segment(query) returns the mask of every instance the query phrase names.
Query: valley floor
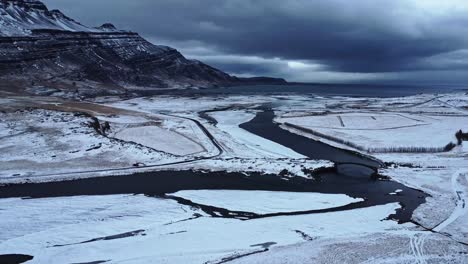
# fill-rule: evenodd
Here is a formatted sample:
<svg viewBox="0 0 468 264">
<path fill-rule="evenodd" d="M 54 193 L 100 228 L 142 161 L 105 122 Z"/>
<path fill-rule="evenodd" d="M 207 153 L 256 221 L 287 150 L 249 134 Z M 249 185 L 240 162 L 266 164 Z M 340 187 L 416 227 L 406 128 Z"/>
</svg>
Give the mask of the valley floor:
<svg viewBox="0 0 468 264">
<path fill-rule="evenodd" d="M 136 193 L 110 193 L 106 195 L 57 195 L 53 197 L 7 197 L 0 199 L 0 256 L 13 253 L 34 256 L 28 263 L 468 263 L 468 141 L 459 145 L 455 133 L 459 130 L 468 131 L 468 95 L 464 93 L 446 94 L 425 94 L 396 98 L 359 98 L 332 96 L 297 95 L 180 97 L 162 96 L 121 100 L 115 97 L 102 97 L 86 102 L 73 102 L 51 97 L 6 97 L 0 99 L 0 182 L 1 188 L 16 188 L 14 184 L 56 182 L 112 176 L 123 177 L 138 173 L 153 173 L 156 178 L 161 171 L 196 171 L 245 174 L 246 179 L 253 175 L 280 175 L 284 181 L 295 181 L 297 177 L 320 184 L 320 172 L 332 170 L 338 162 L 322 159 L 313 159 L 287 146 L 252 133 L 238 126 L 254 119 L 259 112 L 271 109 L 275 114 L 274 122 L 286 131 L 342 149 L 383 162 L 379 173 L 397 182 L 426 194 L 426 200 L 413 213 L 410 221 L 399 223 L 389 216 L 405 210 L 405 204 L 394 202 L 358 207 L 352 206 L 372 199 L 369 195 L 279 190 L 275 186 L 268 190 L 213 187 L 207 188 L 191 188 L 155 195 Z M 408 197 L 408 190 L 393 189 L 382 196 Z M 375 193 L 382 192 L 377 181 Z"/>
</svg>

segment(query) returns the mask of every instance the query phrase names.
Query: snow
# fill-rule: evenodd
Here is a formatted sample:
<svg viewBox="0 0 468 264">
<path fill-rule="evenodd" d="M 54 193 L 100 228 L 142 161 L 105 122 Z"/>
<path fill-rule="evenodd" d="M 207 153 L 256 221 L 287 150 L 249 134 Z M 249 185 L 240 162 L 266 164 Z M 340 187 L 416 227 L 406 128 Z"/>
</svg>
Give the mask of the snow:
<svg viewBox="0 0 468 264">
<path fill-rule="evenodd" d="M 193 120 L 187 119 L 185 115 L 182 114 L 177 116 L 165 115 L 156 115 L 163 120 L 161 126 L 166 129 L 177 133 L 197 143 L 204 149 L 205 153 L 198 153 L 197 156 L 214 156 L 220 153 L 219 151 L 213 143 L 197 124 Z"/>
<path fill-rule="evenodd" d="M 253 119 L 261 104 L 269 104 L 278 116 L 277 121 L 291 123 L 351 142 L 371 151 L 374 157 L 392 164 L 380 170 L 381 174 L 429 194 L 426 202 L 416 209 L 412 217 L 413 222 L 401 225 L 386 218 L 402 206 L 397 203 L 329 213 L 290 215 L 244 220 L 212 217 L 195 206 L 182 205 L 173 200 L 139 195 L 115 195 L 68 197 L 40 199 L 0 199 L 0 254 L 22 253 L 35 256 L 31 263 L 87 263 L 101 261 L 116 263 L 220 263 L 228 257 L 241 257 L 231 263 L 468 263 L 467 239 L 468 159 L 468 142 L 446 153 L 383 153 L 377 150 L 392 147 L 442 147 L 455 140 L 454 134 L 458 129 L 468 130 L 468 97 L 466 93 L 452 94 L 425 94 L 396 98 L 352 98 L 344 96 L 282 95 L 187 97 L 163 96 L 108 102 L 119 113 L 108 113 L 97 104 L 90 111 L 102 121 L 110 122 L 111 128 L 106 138 L 87 125 L 91 118 L 62 112 L 47 110 L 12 111 L 17 108 L 49 106 L 57 99 L 34 97 L 26 99 L 36 104 L 26 104 L 16 98 L 0 98 L 0 183 L 67 179 L 127 174 L 165 169 L 182 170 L 194 169 L 218 171 L 256 172 L 308 177 L 303 171 L 334 166 L 330 161 L 311 160 L 285 147 L 245 131 L 238 125 Z M 221 190 L 184 190 L 172 194 L 201 204 L 260 214 L 314 210 L 341 206 L 363 200 L 340 194 Z M 38 28 L 94 32 L 102 32 L 83 26 L 56 13 L 51 16 L 35 9 L 28 10 L 13 5 L 0 12 L 0 36 L 26 36 Z M 219 122 L 216 126 L 199 116 L 198 111 L 225 109 L 208 113 Z M 308 136 L 344 148 L 354 148 L 317 136 Z M 201 123 L 216 140 L 211 141 L 197 122 Z M 54 90 L 35 87 L 38 92 L 48 94 Z M 140 43 L 136 50 L 141 52 L 150 48 Z M 398 188 L 389 195 L 406 195 Z M 137 231 L 133 236 L 121 237 L 117 235 Z M 122 50 L 118 56 L 134 56 Z M 75 105 L 68 110 L 84 110 Z M 434 230 L 429 232 L 413 223 Z M 134 164 L 144 164 L 146 168 L 137 168 Z M 108 40 L 112 46 L 120 41 Z M 101 239 L 110 236 L 115 239 Z"/>
<path fill-rule="evenodd" d="M 233 107 L 252 106 L 270 102 L 272 100 L 267 97 L 232 96 L 193 97 L 181 97 L 162 95 L 158 96 L 143 98 L 137 98 L 109 103 L 113 106 L 125 109 L 134 110 L 150 113 L 166 113 L 170 112 L 187 113 L 194 113 L 206 110 L 210 110 L 218 108 L 223 108 L 227 106 Z"/>
<path fill-rule="evenodd" d="M 443 230 L 458 219 L 462 219 L 462 217 L 468 216 L 468 208 L 466 204 L 468 200 L 468 185 L 461 185 L 458 178 L 461 178 L 465 184 L 467 183 L 467 178 L 468 172 L 463 170 L 458 170 L 452 175 L 451 180 L 452 189 L 456 198 L 456 207 L 448 218 L 436 226 L 433 230 L 439 232 Z M 468 230 L 464 230 L 463 233 L 468 235 Z M 463 236 L 465 239 L 466 240 L 465 236 Z"/>
<path fill-rule="evenodd" d="M 170 162 L 178 159 L 174 156 L 132 144 L 119 143 L 98 134 L 86 124 L 92 120 L 83 116 L 76 116 L 72 113 L 44 110 L 26 111 L 0 114 L 0 127 L 2 128 L 0 146 L 0 181 L 11 179 L 33 179 L 42 175 L 88 171 L 131 167 L 138 162 L 149 164 L 154 164 Z"/>
<path fill-rule="evenodd" d="M 98 116 L 98 119 L 104 121 L 110 122 L 112 123 L 131 124 L 135 124 L 148 122 L 152 120 L 150 120 L 142 116 L 138 116 L 120 115 L 116 115 L 112 116 Z"/>
<path fill-rule="evenodd" d="M 348 141 L 358 145 L 373 152 L 383 152 L 386 148 L 399 147 L 423 147 L 427 148 L 434 147 L 444 147 L 451 142 L 456 142 L 455 134 L 459 129 L 468 130 L 468 116 L 447 116 L 407 115 L 381 114 L 350 113 L 350 114 L 299 117 L 278 119 L 278 122 L 292 124 L 313 130 L 323 134 Z M 339 117 L 343 120 L 344 126 L 340 126 Z"/>
<path fill-rule="evenodd" d="M 0 3 L 0 7 L 2 11 L 0 15 L 0 36 L 21 36 L 30 35 L 32 29 L 46 29 L 63 30 L 75 32 L 100 32 L 97 29 L 84 26 L 60 14 L 49 11 L 45 11 L 34 7 L 32 7 L 25 3 L 14 3 L 10 1 L 9 3 Z"/>
<path fill-rule="evenodd" d="M 219 263 L 223 258 L 239 256 L 233 263 L 467 263 L 468 249 L 457 241 L 467 243 L 466 204 L 468 189 L 468 143 L 449 151 L 445 153 L 371 153 L 374 157 L 391 164 L 379 172 L 396 181 L 429 194 L 427 202 L 418 207 L 412 217 L 413 221 L 438 233 L 430 232 L 411 223 L 400 225 L 386 218 L 400 207 L 399 203 L 330 213 L 291 215 L 245 220 L 211 217 L 196 207 L 179 204 L 173 200 L 137 195 L 86 196 L 40 199 L 0 199 L 0 254 L 18 253 L 34 255 L 33 263 L 82 263 L 105 260 L 115 263 Z M 360 141 L 358 130 L 364 128 L 365 136 L 387 145 L 389 138 L 403 135 L 399 133 L 379 134 L 375 131 L 409 129 L 408 135 L 419 143 L 429 145 L 448 135 L 453 128 L 466 124 L 466 95 L 448 94 L 444 95 L 422 95 L 400 98 L 350 98 L 346 97 L 276 96 L 174 97 L 161 96 L 120 101 L 114 99 L 107 104 L 121 108 L 117 116 L 97 113 L 99 120 L 111 122 L 110 136 L 126 129 L 135 129 L 135 133 L 152 127 L 190 138 L 207 149 L 204 160 L 173 156 L 100 136 L 84 124 L 90 119 L 48 110 L 17 112 L 6 111 L 0 114 L 0 161 L 2 181 L 21 179 L 39 180 L 38 174 L 100 168 L 105 171 L 86 173 L 86 177 L 129 174 L 134 172 L 153 171 L 161 168 L 134 168 L 109 172 L 105 168 L 122 168 L 140 160 L 148 164 L 166 164 L 161 169 L 182 170 L 191 169 L 270 173 L 278 174 L 285 169 L 293 176 L 309 177 L 302 170 L 334 166 L 331 162 L 313 160 L 291 153 L 289 149 L 271 142 L 258 140 L 254 135 L 240 129 L 237 125 L 252 119 L 259 104 L 270 103 L 281 121 L 287 119 L 305 120 L 315 127 L 324 126 Z M 329 208 L 361 200 L 343 195 L 254 191 L 186 190 L 173 194 L 204 204 L 235 210 L 250 211 L 262 214 Z M 192 119 L 199 121 L 214 137 L 223 150 L 220 154 Z M 219 123 L 214 126 L 196 113 L 214 108 L 230 109 L 210 113 Z M 135 236 L 77 244 L 84 241 L 136 231 L 145 230 Z M 2 107 L 19 107 L 16 99 L 2 98 Z M 51 180 L 63 180 L 78 176 L 74 175 L 52 176 Z M 102 148 L 86 152 L 82 149 L 102 143 Z M 392 195 L 406 195 L 398 189 L 391 191 Z M 407 139 L 401 138 L 397 143 L 407 145 Z M 56 160 L 50 157 L 50 153 L 58 153 Z M 150 128 L 147 137 L 155 134 Z M 346 147 L 334 141 L 337 147 Z M 435 129 L 427 133 L 426 128 Z M 62 247 L 52 246 L 70 244 Z"/>
<path fill-rule="evenodd" d="M 183 198 L 198 204 L 202 204 L 227 209 L 231 211 L 238 211 L 249 212 L 259 214 L 268 214 L 282 212 L 291 212 L 317 210 L 342 206 L 353 203 L 364 201 L 362 198 L 353 198 L 346 195 L 340 194 L 306 193 L 282 192 L 260 191 L 221 190 L 188 190 L 184 191 L 179 191 L 170 195 Z"/>
<path fill-rule="evenodd" d="M 127 128 L 115 133 L 114 137 L 126 141 L 133 142 L 161 151 L 172 154 L 181 156 L 186 155 L 199 153 L 204 151 L 204 148 L 196 142 L 178 133 L 155 126 L 145 126 L 143 127 L 139 127 Z"/>
<path fill-rule="evenodd" d="M 0 254 L 18 252 L 35 256 L 32 263 L 76 263 L 109 260 L 113 262 L 138 263 L 152 262 L 159 263 L 201 263 L 218 260 L 238 252 L 246 253 L 259 248 L 251 246 L 274 241 L 274 247 L 294 244 L 304 241 L 303 236 L 296 231 L 299 230 L 316 238 L 333 238 L 353 236 L 363 236 L 377 232 L 405 232 L 412 224 L 400 225 L 393 221 L 381 220 L 399 208 L 398 203 L 353 210 L 320 214 L 273 217 L 245 221 L 233 219 L 209 217 L 195 208 L 180 205 L 171 200 L 166 200 L 138 195 L 112 195 L 110 196 L 92 196 L 22 200 L 16 199 L 5 199 L 0 202 L 0 226 L 15 226 L 15 228 L 6 228 L 2 230 L 0 242 Z M 144 230 L 140 235 L 111 240 L 97 240 L 93 242 L 78 244 L 83 241 L 130 232 L 137 230 Z M 195 212 L 203 217 L 182 221 L 193 217 Z M 342 219 L 352 219 L 352 221 L 342 221 Z M 57 248 L 53 245 L 65 245 Z"/>
<path fill-rule="evenodd" d="M 262 154 L 263 156 L 280 158 L 284 157 L 293 158 L 304 158 L 304 156 L 295 152 L 292 150 L 276 143 L 265 139 L 240 128 L 239 125 L 249 121 L 255 117 L 255 113 L 251 113 L 243 111 L 221 111 L 210 113 L 210 115 L 215 118 L 219 123 L 215 126 L 223 132 L 233 138 L 233 140 L 238 142 L 242 145 L 246 146 L 253 151 Z"/>
<path fill-rule="evenodd" d="M 2 231 L 0 234 L 0 241 L 5 241 L 13 238 L 36 233 L 45 233 L 49 230 L 53 230 L 62 226 L 72 225 L 82 223 L 87 223 L 90 225 L 103 221 L 118 222 L 118 220 L 132 219 L 133 224 L 147 224 L 157 222 L 163 224 L 172 221 L 181 220 L 185 217 L 191 217 L 190 213 L 184 214 L 183 211 L 177 210 L 178 206 L 175 202 L 167 200 L 162 202 L 155 198 L 149 198 L 142 195 L 103 195 L 101 196 L 80 196 L 64 198 L 21 199 L 17 198 L 5 199 L 0 199 L 0 211 Z M 138 223 L 138 219 L 149 214 L 155 216 L 151 222 L 147 219 Z M 156 217 L 157 211 L 164 211 L 165 213 Z M 14 216 L 19 213 L 18 217 Z"/>
<path fill-rule="evenodd" d="M 451 184 L 451 177 L 457 170 L 462 169 L 468 172 L 468 163 L 463 159 L 442 158 L 437 155 L 412 155 L 388 154 L 383 157 L 379 157 L 385 161 L 394 161 L 399 162 L 402 160 L 407 163 L 417 159 L 418 156 L 422 160 L 412 163 L 418 167 L 412 168 L 401 166 L 391 167 L 381 170 L 381 174 L 389 176 L 394 180 L 416 189 L 423 191 L 431 196 L 426 198 L 426 203 L 417 208 L 413 215 L 413 219 L 424 226 L 429 228 L 433 228 L 446 219 L 452 213 L 456 206 Z M 392 157 L 400 157 L 399 161 Z M 443 167 L 438 166 L 443 164 Z"/>
<path fill-rule="evenodd" d="M 380 233 L 367 236 L 357 237 L 349 237 L 337 239 L 318 239 L 292 245 L 271 248 L 270 250 L 259 254 L 254 254 L 237 259 L 229 263 L 240 264 L 267 263 L 272 264 L 320 263 L 334 264 L 349 263 L 376 263 L 381 264 L 418 263 L 443 263 L 464 264 L 468 260 L 464 253 L 456 254 L 447 254 L 447 252 L 466 252 L 464 246 L 442 236 L 433 236 L 426 238 L 425 243 L 426 246 L 413 244 L 411 236 L 398 234 Z M 416 232 L 415 237 L 421 234 Z"/>
<path fill-rule="evenodd" d="M 179 168 L 196 168 L 213 170 L 242 171 L 262 171 L 266 173 L 278 173 L 284 169 L 304 177 L 301 166 L 295 166 L 302 162 L 310 168 L 328 167 L 334 165 L 329 161 L 312 161 L 286 147 L 257 136 L 239 128 L 239 124 L 250 121 L 255 115 L 257 111 L 229 110 L 211 112 L 207 113 L 217 120 L 218 124 L 214 125 L 199 116 L 197 112 L 217 108 L 253 107 L 266 102 L 271 98 L 259 97 L 232 96 L 226 97 L 180 97 L 158 96 L 149 98 L 139 98 L 123 101 L 116 101 L 112 99 L 100 98 L 99 101 L 108 100 L 112 106 L 148 114 L 159 117 L 163 121 L 162 126 L 186 135 L 204 145 L 208 152 L 218 157 L 207 160 L 188 165 L 178 165 Z M 223 151 L 219 157 L 216 149 L 213 149 L 213 145 L 201 132 L 199 128 L 193 126 L 193 122 L 183 122 L 173 116 L 194 119 L 198 121 L 213 135 Z M 168 116 L 169 109 L 173 110 Z M 242 106 L 239 102 L 243 102 Z"/>
<path fill-rule="evenodd" d="M 76 31 L 76 29 L 71 27 L 62 21 L 60 20 L 56 20 L 56 24 L 61 28 L 68 31 Z"/>
<path fill-rule="evenodd" d="M 322 168 L 330 168 L 334 166 L 333 162 L 322 160 L 300 159 L 282 159 L 260 158 L 212 158 L 212 159 L 200 161 L 195 163 L 185 164 L 179 164 L 173 169 L 198 169 L 214 171 L 241 172 L 259 172 L 267 174 L 275 174 L 279 175 L 282 171 L 286 170 L 289 174 L 284 176 L 290 176 L 311 177 L 304 172 L 304 169 L 311 170 Z"/>
<path fill-rule="evenodd" d="M 312 129 L 344 139 L 365 147 L 414 146 L 431 146 L 444 145 L 451 141 L 455 143 L 454 133 L 460 129 L 467 130 L 467 102 L 465 94 L 456 93 L 452 94 L 438 95 L 425 94 L 414 96 L 398 98 L 380 98 L 371 100 L 367 98 L 328 98 L 321 104 L 327 104 L 329 108 L 327 113 L 316 103 L 309 107 L 301 106 L 300 112 L 294 107 L 287 108 L 283 106 L 277 113 L 281 116 L 275 119 L 279 122 L 291 121 L 300 126 L 308 126 Z M 431 195 L 424 204 L 417 208 L 413 215 L 413 220 L 428 228 L 433 228 L 447 221 L 452 216 L 456 216 L 442 232 L 447 232 L 459 241 L 464 241 L 466 236 L 466 229 L 462 219 L 466 217 L 466 213 L 461 212 L 454 214 L 462 203 L 459 199 L 460 189 L 468 184 L 458 186 L 458 192 L 453 189 L 451 177 L 457 173 L 466 173 L 468 169 L 468 152 L 465 147 L 468 145 L 465 141 L 461 146 L 457 146 L 452 151 L 443 153 L 385 153 L 373 152 L 371 155 L 385 162 L 392 162 L 396 164 L 380 170 L 380 173 L 413 188 L 421 190 Z M 357 150 L 352 147 L 331 140 L 289 127 L 281 126 L 287 130 L 342 148 Z M 457 182 L 464 182 L 463 177 L 459 177 Z M 400 195 L 396 190 L 389 195 Z M 340 121 L 338 115 L 343 120 L 344 128 Z M 387 122 L 378 122 L 385 118 Z"/>
<path fill-rule="evenodd" d="M 89 112 L 97 116 L 101 123 L 109 122 L 111 129 L 106 132 L 107 138 L 97 134 L 94 130 L 85 124 L 92 120 L 82 117 L 73 117 L 69 114 L 46 110 L 37 113 L 26 111 L 2 115 L 7 120 L 11 120 L 13 129 L 2 129 L 1 133 L 12 136 L 2 142 L 5 151 L 16 144 L 14 151 L 0 157 L 4 169 L 1 173 L 1 182 L 44 181 L 83 177 L 92 177 L 125 174 L 162 169 L 202 169 L 234 171 L 240 172 L 246 171 L 278 174 L 286 168 L 290 175 L 306 176 L 302 170 L 334 166 L 330 161 L 317 161 L 306 159 L 282 146 L 267 140 L 255 142 L 253 135 L 236 127 L 236 123 L 247 121 L 253 113 L 238 113 L 243 120 L 221 121 L 240 130 L 245 140 L 240 140 L 199 118 L 196 113 L 178 112 L 169 113 L 150 110 L 159 105 L 161 101 L 141 99 L 128 110 L 89 103 L 64 103 L 51 97 L 42 97 L 38 100 L 34 98 L 4 98 L 3 107 L 11 107 L 18 108 L 22 106 L 43 107 Z M 222 154 L 203 131 L 192 119 L 196 119 L 206 127 L 223 149 Z M 112 140 L 127 129 L 131 129 L 123 133 L 128 142 Z M 33 131 L 44 131 L 40 133 L 29 132 L 21 120 L 27 120 Z M 179 158 L 170 154 L 190 154 Z M 212 158 L 208 160 L 197 160 L 199 156 Z M 180 161 L 187 162 L 176 166 L 171 164 Z M 185 144 L 181 147 L 181 142 L 189 143 L 192 150 Z M 62 120 L 62 115 L 67 115 L 71 118 Z M 134 164 L 146 165 L 139 169 Z M 231 103 L 232 99 L 228 98 L 224 103 Z M 155 151 L 149 147 L 157 148 L 163 151 Z M 143 145 L 137 145 L 129 141 L 135 141 Z M 281 150 L 281 156 L 273 152 Z M 260 142 L 268 147 L 257 146 Z M 202 147 L 204 152 L 195 152 Z M 288 158 L 295 155 L 302 158 Z M 159 138 L 161 132 L 166 135 Z M 252 106 L 257 99 L 252 99 Z M 146 133 L 145 138 L 139 135 Z M 166 134 L 172 137 L 169 141 Z M 236 116 L 231 114 L 228 119 Z M 171 100 L 177 103 L 176 99 Z"/>
<path fill-rule="evenodd" d="M 287 122 L 296 124 L 300 124 L 306 127 L 316 128 L 317 127 L 324 128 L 360 130 L 368 130 L 388 129 L 427 124 L 423 118 L 416 116 L 395 114 L 393 113 L 362 113 L 357 112 L 353 113 L 334 114 L 313 116 L 289 118 Z M 340 121 L 340 118 L 343 122 L 343 125 Z"/>
</svg>

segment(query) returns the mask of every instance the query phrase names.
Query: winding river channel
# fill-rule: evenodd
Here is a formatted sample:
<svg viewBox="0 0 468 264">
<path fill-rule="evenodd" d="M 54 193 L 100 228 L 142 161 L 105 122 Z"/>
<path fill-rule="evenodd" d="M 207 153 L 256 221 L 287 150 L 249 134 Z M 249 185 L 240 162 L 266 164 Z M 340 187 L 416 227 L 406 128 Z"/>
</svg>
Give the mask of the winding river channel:
<svg viewBox="0 0 468 264">
<path fill-rule="evenodd" d="M 373 168 L 372 172 L 381 166 L 378 161 L 347 150 L 342 150 L 302 136 L 294 134 L 282 129 L 273 122 L 274 114 L 270 109 L 258 113 L 256 117 L 250 121 L 241 125 L 243 129 L 292 149 L 297 152 L 314 159 L 322 159 L 334 161 L 338 166 L 333 169 L 322 170 L 315 173 L 320 180 L 299 177 L 289 178 L 283 178 L 277 175 L 267 175 L 259 173 L 211 172 L 194 171 L 190 170 L 182 171 L 158 171 L 122 176 L 99 177 L 58 182 L 34 183 L 0 186 L 0 198 L 22 197 L 35 198 L 76 196 L 85 195 L 133 194 L 142 194 L 177 200 L 179 203 L 197 207 L 214 217 L 238 218 L 243 220 L 281 215 L 308 214 L 346 210 L 390 203 L 398 203 L 403 207 L 388 218 L 404 222 L 410 221 L 412 213 L 425 199 L 426 195 L 422 192 L 405 186 L 396 182 L 369 175 L 362 177 L 362 170 Z M 364 201 L 339 207 L 319 210 L 283 213 L 279 212 L 273 214 L 261 215 L 250 212 L 233 212 L 226 209 L 195 203 L 169 194 L 183 190 L 201 190 L 199 189 L 222 190 L 251 190 L 274 191 L 307 192 L 315 192 L 337 194 L 344 194 L 354 197 L 364 198 Z M 354 177 L 348 173 L 342 174 L 339 169 L 340 164 L 347 164 L 355 167 L 355 171 L 360 177 Z M 396 195 L 394 190 L 401 190 Z"/>
<path fill-rule="evenodd" d="M 275 115 L 273 110 L 268 109 L 257 113 L 256 117 L 250 121 L 239 126 L 252 133 L 287 147 L 299 153 L 312 159 L 332 160 L 336 165 L 338 170 L 345 172 L 344 174 L 351 176 L 365 175 L 370 176 L 378 171 L 378 168 L 382 166 L 382 162 L 372 158 L 350 150 L 340 149 L 318 141 L 299 135 L 290 132 L 281 128 L 274 120 Z"/>
<path fill-rule="evenodd" d="M 56 182 L 36 183 L 29 183 L 0 186 L 0 198 L 9 198 L 18 197 L 35 199 L 36 198 L 64 197 L 90 195 L 131 194 L 142 194 L 153 197 L 176 200 L 178 203 L 198 208 L 213 217 L 234 218 L 241 220 L 246 220 L 285 215 L 312 214 L 348 210 L 392 203 L 399 203 L 401 207 L 396 213 L 387 217 L 402 223 L 411 221 L 412 212 L 421 204 L 425 202 L 426 194 L 420 191 L 405 186 L 397 182 L 378 176 L 378 168 L 383 165 L 377 160 L 351 151 L 336 148 L 321 142 L 283 130 L 279 125 L 273 122 L 274 114 L 272 110 L 265 109 L 257 114 L 255 118 L 239 126 L 252 133 L 285 146 L 312 159 L 331 160 L 337 165 L 333 168 L 316 171 L 314 179 L 300 177 L 286 178 L 271 174 L 232 172 L 210 172 L 186 170 L 182 171 L 158 171 L 122 176 L 114 176 L 90 178 Z M 337 207 L 317 210 L 260 214 L 251 212 L 233 211 L 204 204 L 199 204 L 170 194 L 184 190 L 244 190 L 306 192 L 314 192 L 334 194 L 345 194 L 352 197 L 365 199 L 363 201 Z M 33 256 L 13 255 L 0 255 L 0 261 L 12 261 L 19 263 L 29 260 Z M 214 140 L 209 132 L 204 128 L 208 136 Z"/>
</svg>

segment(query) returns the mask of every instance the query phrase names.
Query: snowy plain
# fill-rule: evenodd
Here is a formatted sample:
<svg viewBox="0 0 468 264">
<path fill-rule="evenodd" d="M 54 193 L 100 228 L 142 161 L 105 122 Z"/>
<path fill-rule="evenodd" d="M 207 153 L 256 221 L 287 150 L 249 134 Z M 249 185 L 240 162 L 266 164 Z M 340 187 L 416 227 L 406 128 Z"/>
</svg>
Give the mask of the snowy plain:
<svg viewBox="0 0 468 264">
<path fill-rule="evenodd" d="M 386 218 L 402 206 L 396 203 L 330 213 L 291 215 L 245 220 L 210 216 L 196 207 L 180 204 L 173 200 L 139 195 L 117 195 L 66 197 L 34 199 L 0 199 L 0 254 L 20 253 L 35 256 L 31 263 L 83 263 L 101 261 L 112 263 L 221 263 L 228 260 L 235 263 L 466 263 L 468 259 L 467 222 L 468 180 L 468 151 L 466 142 L 447 153 L 372 153 L 374 157 L 388 163 L 380 172 L 396 181 L 429 194 L 426 202 L 417 208 L 412 217 L 413 223 L 400 224 Z M 290 149 L 241 130 L 237 125 L 252 119 L 261 104 L 273 105 L 279 123 L 289 119 L 308 120 L 311 124 L 332 126 L 346 137 L 355 137 L 362 142 L 373 137 L 374 131 L 408 125 L 416 143 L 431 143 L 433 136 L 423 129 L 433 123 L 437 134 L 444 138 L 464 125 L 468 96 L 464 94 L 424 95 L 396 98 L 359 98 L 315 96 L 229 96 L 224 98 L 156 97 L 121 101 L 114 98 L 98 98 L 99 105 L 120 109 L 118 114 L 93 109 L 97 119 L 111 123 L 108 137 L 98 134 L 86 124 L 90 119 L 55 110 L 2 111 L 1 148 L 9 155 L 1 154 L 2 180 L 39 181 L 33 174 L 52 173 L 48 180 L 61 180 L 83 177 L 74 173 L 75 165 L 92 169 L 93 165 L 110 168 L 132 167 L 125 171 L 88 172 L 85 177 L 126 174 L 164 169 L 177 170 L 200 170 L 278 173 L 285 169 L 294 176 L 306 176 L 302 170 L 334 166 L 332 162 L 308 159 Z M 282 193 L 188 190 L 177 194 L 207 205 L 262 212 L 305 210 L 356 202 L 358 198 L 310 193 L 299 196 Z M 177 156 L 145 147 L 145 140 L 137 144 L 112 139 L 115 133 L 130 128 L 143 128 L 149 125 L 189 138 L 205 148 L 205 153 Z M 2 107 L 19 106 L 17 98 L 2 99 Z M 355 149 L 312 135 L 304 135 L 341 148 Z M 208 110 L 217 110 L 208 114 L 219 123 L 213 124 L 197 113 Z M 357 130 L 362 124 L 368 138 L 360 138 L 348 131 Z M 388 143 L 393 134 L 374 136 L 377 143 Z M 216 147 L 195 121 L 199 122 L 214 138 L 221 150 Z M 150 164 L 167 164 L 161 167 L 134 167 L 135 162 Z M 146 138 L 158 140 L 151 132 Z M 19 122 L 21 118 L 28 121 L 29 126 Z M 102 147 L 86 151 L 100 143 Z M 53 172 L 71 172 L 58 176 Z M 391 195 L 405 195 L 395 191 Z"/>
<path fill-rule="evenodd" d="M 38 175 L 56 174 L 86 170 L 99 170 L 103 168 L 112 168 L 131 167 L 136 163 L 163 163 L 178 159 L 174 156 L 166 153 L 155 151 L 147 147 L 117 142 L 98 134 L 88 124 L 91 120 L 84 116 L 77 116 L 71 113 L 43 110 L 4 113 L 0 114 L 1 139 L 0 144 L 0 179 L 19 178 L 33 178 Z"/>
<path fill-rule="evenodd" d="M 0 202 L 1 209 L 0 225 L 13 228 L 5 228 L 0 241 L 0 254 L 16 252 L 33 255 L 34 259 L 29 263 L 66 263 L 72 260 L 79 263 L 108 260 L 112 263 L 142 263 L 146 262 L 167 263 L 195 263 L 216 262 L 237 252 L 246 253 L 262 249 L 262 245 L 278 246 L 304 242 L 311 238 L 336 238 L 369 234 L 386 231 L 393 233 L 413 234 L 411 224 L 399 225 L 393 221 L 383 219 L 399 207 L 398 203 L 347 211 L 310 215 L 284 216 L 244 221 L 235 219 L 215 218 L 204 215 L 202 211 L 178 204 L 174 201 L 138 195 L 93 196 L 21 200 L 17 199 L 7 199 Z M 112 239 L 103 238 L 129 233 L 136 230 L 135 235 Z M 21 213 L 20 218 L 21 224 L 15 223 L 15 213 Z M 342 219 L 353 219 L 353 221 L 342 221 Z M 27 221 L 33 218 L 37 221 Z"/>
<path fill-rule="evenodd" d="M 174 132 L 155 126 L 145 126 L 143 127 L 135 127 L 127 128 L 115 133 L 114 137 L 124 141 L 132 142 L 164 152 L 181 156 L 203 152 L 204 150 L 202 146 L 188 138 Z"/>
<path fill-rule="evenodd" d="M 455 133 L 460 129 L 465 131 L 468 130 L 468 116 L 437 116 L 408 114 L 352 112 L 354 113 L 349 113 L 287 118 L 278 119 L 277 121 L 281 123 L 289 123 L 316 131 L 320 133 L 349 141 L 373 152 L 383 152 L 388 148 L 423 147 L 421 148 L 443 147 L 451 142 L 456 143 Z"/>
</svg>

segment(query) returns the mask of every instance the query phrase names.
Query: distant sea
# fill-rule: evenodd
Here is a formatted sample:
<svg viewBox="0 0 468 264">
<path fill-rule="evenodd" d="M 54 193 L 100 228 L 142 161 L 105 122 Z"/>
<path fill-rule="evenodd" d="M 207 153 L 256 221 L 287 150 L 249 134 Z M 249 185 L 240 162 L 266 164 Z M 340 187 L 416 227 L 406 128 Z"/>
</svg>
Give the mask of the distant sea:
<svg viewBox="0 0 468 264">
<path fill-rule="evenodd" d="M 340 84 L 290 84 L 286 85 L 258 85 L 242 86 L 215 88 L 198 90 L 195 94 L 208 95 L 224 94 L 231 95 L 246 95 L 291 94 L 309 94 L 341 96 L 364 97 L 392 97 L 407 96 L 425 93 L 447 93 L 468 91 L 468 86 L 455 86 L 443 85 L 435 86 L 413 85 L 364 85 L 352 84 L 348 85 Z"/>
</svg>

